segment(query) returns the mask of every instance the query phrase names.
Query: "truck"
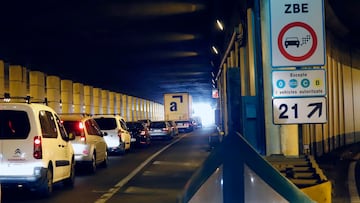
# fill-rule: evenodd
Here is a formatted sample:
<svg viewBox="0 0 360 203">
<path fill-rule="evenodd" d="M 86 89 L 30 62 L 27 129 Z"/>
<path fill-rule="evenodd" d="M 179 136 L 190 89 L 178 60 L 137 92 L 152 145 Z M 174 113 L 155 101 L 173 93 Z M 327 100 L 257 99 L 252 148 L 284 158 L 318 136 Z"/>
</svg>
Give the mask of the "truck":
<svg viewBox="0 0 360 203">
<path fill-rule="evenodd" d="M 164 109 L 165 117 L 164 115 L 165 120 L 175 120 L 173 121 L 180 120 L 188 120 L 191 118 L 192 110 L 192 98 L 190 94 L 188 93 L 165 93 L 164 96 Z"/>
<path fill-rule="evenodd" d="M 164 96 L 164 116 L 165 120 L 170 120 L 175 122 L 180 133 L 181 132 L 189 132 L 193 130 L 192 119 L 191 120 L 192 112 L 192 98 L 190 94 L 185 92 L 181 93 L 165 93 Z"/>
</svg>

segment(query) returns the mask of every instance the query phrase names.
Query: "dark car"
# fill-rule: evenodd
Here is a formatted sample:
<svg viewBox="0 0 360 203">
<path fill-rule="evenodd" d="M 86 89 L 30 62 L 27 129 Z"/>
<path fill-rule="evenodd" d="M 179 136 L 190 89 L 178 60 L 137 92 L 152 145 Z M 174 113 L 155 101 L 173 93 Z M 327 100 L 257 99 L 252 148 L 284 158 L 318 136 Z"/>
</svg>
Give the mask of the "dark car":
<svg viewBox="0 0 360 203">
<path fill-rule="evenodd" d="M 186 133 L 191 132 L 195 129 L 194 128 L 193 124 L 191 120 L 177 120 L 179 121 L 175 121 L 176 124 L 178 128 L 179 133 L 180 132 L 184 132 Z"/>
<path fill-rule="evenodd" d="M 138 146 L 147 146 L 151 144 L 151 140 L 150 138 L 149 131 L 145 124 L 141 122 L 126 122 L 127 126 L 133 140 L 134 138 L 135 140 L 135 145 Z"/>
</svg>

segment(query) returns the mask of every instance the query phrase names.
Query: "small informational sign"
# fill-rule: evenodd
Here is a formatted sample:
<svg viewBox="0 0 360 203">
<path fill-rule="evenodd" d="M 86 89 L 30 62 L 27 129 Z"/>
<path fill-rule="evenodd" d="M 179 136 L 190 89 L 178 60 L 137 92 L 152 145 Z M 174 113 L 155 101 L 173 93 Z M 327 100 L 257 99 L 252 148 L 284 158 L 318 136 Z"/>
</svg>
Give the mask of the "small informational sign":
<svg viewBox="0 0 360 203">
<path fill-rule="evenodd" d="M 283 97 L 305 97 L 322 96 L 326 96 L 326 75 L 325 69 L 304 69 L 300 70 L 276 70 L 272 71 L 272 78 L 273 96 L 274 98 Z"/>
<path fill-rule="evenodd" d="M 271 58 L 273 67 L 296 66 L 313 66 L 317 65 L 321 66 L 325 64 L 325 54 L 324 19 L 324 4 L 323 0 L 270 0 L 270 11 L 271 43 Z"/>
<path fill-rule="evenodd" d="M 327 112 L 326 97 L 312 97 L 310 98 L 277 98 L 273 99 L 273 124 L 302 124 L 327 123 Z"/>
</svg>

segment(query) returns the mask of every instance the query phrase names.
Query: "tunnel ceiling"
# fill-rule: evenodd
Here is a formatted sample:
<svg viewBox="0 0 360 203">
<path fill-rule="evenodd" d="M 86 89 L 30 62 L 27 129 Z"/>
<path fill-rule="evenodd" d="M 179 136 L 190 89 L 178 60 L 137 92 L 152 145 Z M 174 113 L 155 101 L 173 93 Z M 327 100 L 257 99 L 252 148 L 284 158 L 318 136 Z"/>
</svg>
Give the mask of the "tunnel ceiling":
<svg viewBox="0 0 360 203">
<path fill-rule="evenodd" d="M 0 2 L 0 8 L 1 29 L 0 36 L 0 58 L 8 64 L 24 66 L 31 70 L 41 71 L 48 75 L 55 75 L 81 83 L 162 103 L 164 93 L 175 92 L 188 92 L 193 95 L 194 101 L 215 101 L 211 98 L 212 84 L 212 77 L 211 72 L 217 70 L 221 56 L 216 56 L 211 50 L 212 45 L 218 45 L 220 52 L 226 48 L 225 42 L 219 42 L 218 38 L 226 39 L 234 26 L 226 26 L 226 21 L 236 25 L 241 17 L 247 14 L 242 9 L 246 1 L 226 0 L 174 0 L 170 1 L 160 0 L 78 0 L 74 1 L 54 0 L 13 0 Z M 359 34 L 359 12 L 353 7 L 359 8 L 359 0 L 345 0 L 341 1 L 329 0 L 336 16 L 351 32 Z M 220 34 L 215 25 L 215 19 L 224 19 L 225 25 L 225 34 Z M 233 10 L 240 11 L 240 15 L 230 16 Z"/>
</svg>

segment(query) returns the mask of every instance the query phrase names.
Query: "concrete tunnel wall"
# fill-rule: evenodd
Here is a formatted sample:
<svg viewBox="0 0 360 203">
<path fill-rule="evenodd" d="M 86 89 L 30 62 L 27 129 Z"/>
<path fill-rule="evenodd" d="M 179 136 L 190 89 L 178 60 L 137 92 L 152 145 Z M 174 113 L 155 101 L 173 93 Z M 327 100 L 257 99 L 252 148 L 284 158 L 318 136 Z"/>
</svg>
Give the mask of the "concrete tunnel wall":
<svg viewBox="0 0 360 203">
<path fill-rule="evenodd" d="M 5 93 L 9 93 L 11 97 L 23 97 L 30 96 L 32 102 L 44 102 L 46 98 L 50 107 L 54 109 L 58 113 L 75 113 L 98 114 L 115 114 L 123 116 L 126 121 L 134 121 L 142 119 L 159 120 L 164 120 L 163 105 L 159 103 L 132 96 L 95 87 L 66 79 L 62 79 L 57 76 L 51 75 L 38 71 L 32 71 L 19 65 L 12 65 L 0 60 L 0 95 L 4 95 Z M 16 101 L 23 101 L 23 99 L 16 99 Z"/>
</svg>

